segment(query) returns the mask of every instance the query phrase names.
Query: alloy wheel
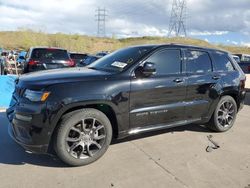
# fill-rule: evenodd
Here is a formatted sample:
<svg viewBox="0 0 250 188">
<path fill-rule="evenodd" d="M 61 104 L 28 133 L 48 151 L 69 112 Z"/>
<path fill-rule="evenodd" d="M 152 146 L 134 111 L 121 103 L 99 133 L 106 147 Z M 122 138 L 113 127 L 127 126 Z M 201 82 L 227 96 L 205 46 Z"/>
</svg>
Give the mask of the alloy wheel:
<svg viewBox="0 0 250 188">
<path fill-rule="evenodd" d="M 69 131 L 67 136 L 66 141 L 67 150 L 72 157 L 79 159 L 85 159 L 91 157 L 92 157 L 99 152 L 102 148 L 105 142 L 106 134 L 105 128 L 97 119 L 93 118 L 87 118 L 83 119 L 79 122 L 71 127 Z"/>
<path fill-rule="evenodd" d="M 222 103 L 218 111 L 217 118 L 218 121 L 220 125 L 226 128 L 227 127 L 231 125 L 235 117 L 235 106 L 230 101 L 226 101 Z"/>
</svg>

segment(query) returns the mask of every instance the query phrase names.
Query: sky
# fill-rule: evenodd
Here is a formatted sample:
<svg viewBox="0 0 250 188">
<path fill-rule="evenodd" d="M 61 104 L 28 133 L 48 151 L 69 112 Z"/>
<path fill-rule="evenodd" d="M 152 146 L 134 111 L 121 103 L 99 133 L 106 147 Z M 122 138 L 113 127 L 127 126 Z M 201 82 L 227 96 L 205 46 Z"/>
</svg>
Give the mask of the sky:
<svg viewBox="0 0 250 188">
<path fill-rule="evenodd" d="M 120 38 L 125 37 L 152 36 L 167 36 L 168 34 L 172 3 L 173 0 L 128 0 L 124 1 L 118 0 L 37 0 L 0 0 L 0 31 L 11 31 L 23 29 L 32 29 L 36 31 L 41 31 L 49 33 L 58 33 L 56 32 L 75 34 L 83 34 L 93 36 L 97 34 L 96 10 L 98 7 L 107 9 L 106 28 L 106 35 Z M 212 43 L 218 43 L 222 44 L 250 46 L 250 0 L 187 0 L 186 21 L 187 37 L 202 39 Z"/>
</svg>

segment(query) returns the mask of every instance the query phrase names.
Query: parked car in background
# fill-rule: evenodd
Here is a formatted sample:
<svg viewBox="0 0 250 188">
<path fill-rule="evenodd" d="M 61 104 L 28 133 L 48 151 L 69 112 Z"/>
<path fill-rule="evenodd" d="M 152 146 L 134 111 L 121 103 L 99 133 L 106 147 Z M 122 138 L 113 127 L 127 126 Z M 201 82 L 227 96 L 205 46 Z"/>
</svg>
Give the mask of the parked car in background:
<svg viewBox="0 0 250 188">
<path fill-rule="evenodd" d="M 27 53 L 26 51 L 22 51 L 18 53 L 16 61 L 17 63 L 22 64 L 25 62 L 25 57 Z"/>
<path fill-rule="evenodd" d="M 61 48 L 41 47 L 33 47 L 31 48 L 30 48 L 25 57 L 24 69 L 24 73 L 26 73 L 36 71 L 52 69 L 73 67 L 75 66 L 75 62 L 71 59 L 70 58 L 68 53 L 67 50 Z"/>
<path fill-rule="evenodd" d="M 240 61 L 245 62 L 250 62 L 250 55 L 248 54 L 232 54 L 239 57 L 240 59 Z"/>
<path fill-rule="evenodd" d="M 235 55 L 232 55 L 232 56 L 237 63 L 240 63 L 240 59 L 239 56 Z"/>
<path fill-rule="evenodd" d="M 16 87 L 7 115 L 10 122 L 9 133 L 14 140 L 28 151 L 40 153 L 47 153 L 52 147 L 61 160 L 70 165 L 74 166 L 87 165 L 97 160 L 105 153 L 113 139 L 120 139 L 135 134 L 189 124 L 205 125 L 213 131 L 222 132 L 228 131 L 234 124 L 238 111 L 243 107 L 245 95 L 245 82 L 246 78 L 239 66 L 228 53 L 223 51 L 193 46 L 169 44 L 170 45 L 147 45 L 137 46 L 121 49 L 106 56 L 93 63 L 85 68 L 66 69 L 47 71 L 42 74 L 36 73 L 21 76 L 16 82 Z"/>
<path fill-rule="evenodd" d="M 242 69 L 244 73 L 249 74 L 250 72 L 250 55 L 246 54 L 233 54 L 233 56 L 235 56 L 239 57 L 240 61 L 239 63 L 238 63 L 241 68 Z"/>
<path fill-rule="evenodd" d="M 95 56 L 102 57 L 107 55 L 111 52 L 107 51 L 102 51 L 95 54 L 97 55 Z"/>
<path fill-rule="evenodd" d="M 92 55 L 88 55 L 81 65 L 81 66 L 85 66 L 89 65 L 102 57 L 98 56 Z"/>
<path fill-rule="evenodd" d="M 71 59 L 75 62 L 76 66 L 82 66 L 82 65 L 84 61 L 88 55 L 83 53 L 79 53 L 71 52 L 69 54 Z"/>
</svg>

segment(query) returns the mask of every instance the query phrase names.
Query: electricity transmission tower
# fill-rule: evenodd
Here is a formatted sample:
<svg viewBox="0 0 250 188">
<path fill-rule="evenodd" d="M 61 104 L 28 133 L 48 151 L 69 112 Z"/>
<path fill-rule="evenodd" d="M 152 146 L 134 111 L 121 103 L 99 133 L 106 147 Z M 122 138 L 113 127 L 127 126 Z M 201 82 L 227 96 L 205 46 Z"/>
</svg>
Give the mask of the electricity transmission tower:
<svg viewBox="0 0 250 188">
<path fill-rule="evenodd" d="M 95 17 L 96 15 L 97 27 L 97 36 L 100 37 L 105 37 L 106 35 L 106 19 L 107 15 L 106 12 L 107 12 L 105 8 L 98 8 L 97 10 L 96 8 L 96 13 Z"/>
<path fill-rule="evenodd" d="M 177 37 L 180 36 L 187 36 L 186 29 L 185 21 L 186 19 L 187 0 L 173 0 L 172 7 L 171 15 L 170 20 L 169 28 L 168 37 L 173 36 Z"/>
</svg>

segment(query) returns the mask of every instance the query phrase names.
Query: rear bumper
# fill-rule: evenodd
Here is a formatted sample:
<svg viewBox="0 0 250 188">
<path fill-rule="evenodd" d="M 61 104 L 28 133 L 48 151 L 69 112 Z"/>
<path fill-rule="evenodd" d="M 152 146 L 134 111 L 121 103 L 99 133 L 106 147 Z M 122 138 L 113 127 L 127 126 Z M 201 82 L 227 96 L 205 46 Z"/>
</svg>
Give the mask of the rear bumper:
<svg viewBox="0 0 250 188">
<path fill-rule="evenodd" d="M 240 111 L 244 106 L 244 102 L 246 95 L 246 90 L 242 91 L 241 90 L 239 98 L 238 111 Z"/>
</svg>

